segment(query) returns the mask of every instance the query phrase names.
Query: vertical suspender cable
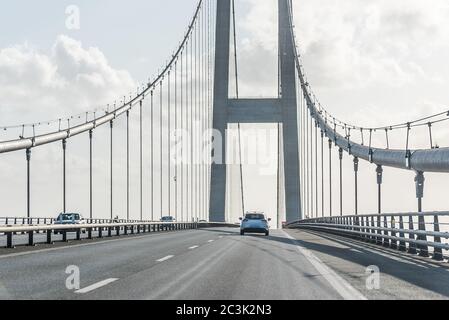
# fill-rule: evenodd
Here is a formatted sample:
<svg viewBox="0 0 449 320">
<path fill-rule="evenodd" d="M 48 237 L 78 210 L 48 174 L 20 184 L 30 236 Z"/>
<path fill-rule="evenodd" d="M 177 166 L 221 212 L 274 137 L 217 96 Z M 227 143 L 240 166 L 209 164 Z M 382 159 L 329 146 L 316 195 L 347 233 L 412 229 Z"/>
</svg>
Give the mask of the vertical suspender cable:
<svg viewBox="0 0 449 320">
<path fill-rule="evenodd" d="M 194 216 L 194 221 L 196 221 L 198 213 L 197 206 L 197 199 L 198 193 L 197 186 L 197 161 L 196 163 L 197 155 L 197 125 L 196 121 L 197 115 L 197 102 L 198 104 L 197 95 L 197 52 L 198 54 L 197 45 L 197 30 L 198 32 L 197 19 L 195 22 L 195 27 L 193 31 L 193 46 L 194 50 L 192 51 L 193 55 L 193 75 L 192 88 L 192 130 L 192 160 L 192 178 L 193 188 L 192 186 L 193 203 L 192 201 Z"/>
<path fill-rule="evenodd" d="M 168 73 L 167 96 L 167 167 L 168 165 L 167 172 L 167 181 L 168 185 L 167 186 L 168 196 L 167 200 L 168 206 L 168 211 L 167 215 L 172 216 L 171 205 L 171 70 L 169 70 Z"/>
<path fill-rule="evenodd" d="M 307 116 L 305 125 L 306 125 L 305 129 L 306 133 L 305 137 L 306 149 L 306 156 L 305 154 L 306 160 L 306 179 L 307 181 L 306 186 L 307 204 L 307 208 L 306 213 L 307 211 L 307 217 L 311 216 L 310 215 L 310 196 L 309 198 L 310 193 L 310 189 L 309 188 L 310 184 L 309 175 L 310 177 L 309 162 L 309 153 L 310 155 L 309 148 L 310 148 L 309 141 L 309 116 L 308 107 L 306 111 L 306 116 Z"/>
<path fill-rule="evenodd" d="M 112 221 L 113 217 L 113 120 L 111 120 L 110 123 L 110 218 Z"/>
<path fill-rule="evenodd" d="M 343 179 L 342 166 L 343 154 L 343 150 L 341 147 L 339 150 L 339 161 L 340 185 L 340 216 L 343 216 Z"/>
<path fill-rule="evenodd" d="M 92 160 L 93 154 L 93 130 L 90 130 L 89 133 L 89 192 L 90 196 L 89 201 L 89 208 L 90 216 L 89 214 L 90 219 L 93 219 L 93 158 Z"/>
<path fill-rule="evenodd" d="M 314 217 L 314 172 L 313 153 L 314 155 L 313 148 L 313 118 L 311 113 L 310 116 L 310 133 L 309 137 L 310 151 L 310 207 L 311 217 Z"/>
<path fill-rule="evenodd" d="M 66 139 L 63 139 L 62 141 L 63 155 L 63 212 L 66 213 L 66 172 L 66 149 L 67 143 Z"/>
<path fill-rule="evenodd" d="M 160 194 L 160 217 L 164 216 L 163 215 L 163 81 L 161 81 L 160 84 L 160 93 L 159 97 L 160 111 L 159 122 L 160 126 L 159 130 L 160 154 L 160 190 L 159 188 Z"/>
<path fill-rule="evenodd" d="M 304 97 L 301 97 L 302 105 L 302 111 L 301 109 L 302 115 L 301 135 L 302 143 L 302 156 L 303 178 L 303 215 L 305 218 L 307 214 L 308 216 L 307 205 L 307 174 L 306 157 L 307 153 L 306 136 L 306 118 L 307 114 L 305 101 Z"/>
<path fill-rule="evenodd" d="M 30 178 L 31 170 L 30 166 L 31 156 L 31 150 L 29 147 L 27 150 L 26 148 L 26 152 L 27 170 L 27 217 L 30 218 L 31 216 L 31 211 L 30 192 L 31 194 L 30 185 Z"/>
<path fill-rule="evenodd" d="M 277 148 L 277 228 L 279 229 L 282 227 L 280 219 L 280 145 L 281 141 L 280 137 L 281 133 L 280 124 L 278 121 L 277 126 L 277 133 L 278 137 Z"/>
<path fill-rule="evenodd" d="M 332 217 L 332 140 L 330 139 L 328 140 L 329 148 L 329 217 Z"/>
<path fill-rule="evenodd" d="M 190 205 L 190 212 L 192 221 L 194 221 L 194 198 L 193 191 L 194 187 L 193 164 L 193 157 L 194 149 L 193 151 L 194 139 L 193 114 L 193 110 L 194 106 L 193 105 L 194 101 L 193 96 L 193 66 L 194 68 L 193 60 L 193 56 L 194 52 L 193 47 L 193 39 L 191 39 L 190 46 L 191 44 L 190 57 L 190 149 Z M 193 38 L 193 32 L 192 35 Z"/>
<path fill-rule="evenodd" d="M 126 113 L 126 163 L 127 181 L 127 185 L 126 190 L 127 188 L 126 197 L 127 217 L 127 221 L 131 220 L 130 219 L 130 200 L 129 202 L 130 194 L 130 168 L 129 163 L 130 165 L 129 144 L 129 109 Z"/>
<path fill-rule="evenodd" d="M 177 86 L 178 82 L 177 77 L 178 79 L 178 73 L 177 60 L 175 63 L 175 69 L 174 90 L 174 106 L 175 135 L 176 140 L 175 141 L 176 145 L 178 142 L 178 95 Z M 179 166 L 178 157 L 178 151 L 176 147 L 175 154 L 175 167 L 174 165 L 175 173 L 174 172 L 175 180 L 175 210 L 174 208 L 175 214 L 175 219 L 178 220 L 178 164 Z"/>
<path fill-rule="evenodd" d="M 315 124 L 315 197 L 316 203 L 315 214 L 317 218 L 319 209 L 318 211 L 319 206 L 318 204 L 319 200 L 318 191 L 318 125 L 316 121 Z"/>
<path fill-rule="evenodd" d="M 140 131 L 140 221 L 143 221 L 143 109 L 143 101 L 141 100 L 139 104 Z"/>
<path fill-rule="evenodd" d="M 151 98 L 150 105 L 151 103 L 150 118 L 151 127 L 150 138 L 151 143 L 150 154 L 150 158 L 151 158 L 150 162 L 151 169 L 150 167 L 151 179 L 150 177 L 151 183 L 151 197 L 150 195 L 151 203 L 151 221 L 154 221 L 154 92 L 152 88 L 151 93 Z"/>
<path fill-rule="evenodd" d="M 184 222 L 184 149 L 185 145 L 184 138 L 185 140 L 184 131 L 184 126 L 183 93 L 183 79 L 184 75 L 183 71 L 183 51 L 181 51 L 180 62 L 180 109 L 181 127 L 182 131 L 180 156 L 181 160 L 180 165 L 180 192 L 181 196 L 180 201 L 180 209 L 181 221 Z"/>
<path fill-rule="evenodd" d="M 321 191 L 322 195 L 321 199 L 322 213 L 322 217 L 324 217 L 325 206 L 324 201 L 324 178 L 324 133 L 325 132 L 321 131 Z"/>
</svg>

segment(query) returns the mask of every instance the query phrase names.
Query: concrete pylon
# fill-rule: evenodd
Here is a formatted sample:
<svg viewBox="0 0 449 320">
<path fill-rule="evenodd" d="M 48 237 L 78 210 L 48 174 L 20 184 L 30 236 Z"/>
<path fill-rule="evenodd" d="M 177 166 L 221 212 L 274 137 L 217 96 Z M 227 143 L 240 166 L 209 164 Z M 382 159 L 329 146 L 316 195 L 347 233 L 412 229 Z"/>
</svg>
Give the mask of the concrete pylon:
<svg viewBox="0 0 449 320">
<path fill-rule="evenodd" d="M 280 96 L 272 99 L 229 99 L 229 87 L 231 8 L 231 0 L 217 0 L 214 88 L 213 128 L 219 131 L 223 140 L 221 145 L 222 163 L 214 162 L 211 166 L 210 209 L 209 207 L 210 222 L 225 222 L 226 176 L 227 167 L 225 162 L 226 156 L 226 131 L 229 123 L 282 123 L 283 133 L 283 153 L 285 178 L 284 179 L 286 219 L 288 223 L 302 218 L 300 199 L 299 158 L 296 83 L 294 39 L 293 40 L 290 19 L 290 0 L 278 0 L 279 24 L 279 48 Z"/>
</svg>

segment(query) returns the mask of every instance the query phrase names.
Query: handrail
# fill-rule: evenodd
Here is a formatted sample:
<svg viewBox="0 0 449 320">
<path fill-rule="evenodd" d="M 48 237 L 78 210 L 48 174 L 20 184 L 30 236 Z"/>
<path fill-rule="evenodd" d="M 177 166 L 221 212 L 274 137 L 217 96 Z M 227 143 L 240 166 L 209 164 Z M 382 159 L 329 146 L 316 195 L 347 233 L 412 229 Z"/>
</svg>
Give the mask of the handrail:
<svg viewBox="0 0 449 320">
<path fill-rule="evenodd" d="M 426 212 L 424 213 L 396 213 L 361 215 L 339 216 L 314 218 L 292 222 L 284 227 L 291 229 L 309 229 L 323 232 L 332 233 L 374 243 L 414 254 L 419 252 L 420 256 L 429 256 L 429 247 L 434 248 L 433 258 L 437 260 L 444 260 L 442 249 L 449 251 L 449 232 L 440 230 L 442 226 L 446 226 L 447 230 L 448 223 L 439 223 L 439 218 L 449 216 L 449 212 Z M 426 218 L 433 218 L 432 222 L 426 221 Z M 442 239 L 446 240 L 443 244 Z M 428 240 L 430 237 L 432 241 Z"/>
</svg>

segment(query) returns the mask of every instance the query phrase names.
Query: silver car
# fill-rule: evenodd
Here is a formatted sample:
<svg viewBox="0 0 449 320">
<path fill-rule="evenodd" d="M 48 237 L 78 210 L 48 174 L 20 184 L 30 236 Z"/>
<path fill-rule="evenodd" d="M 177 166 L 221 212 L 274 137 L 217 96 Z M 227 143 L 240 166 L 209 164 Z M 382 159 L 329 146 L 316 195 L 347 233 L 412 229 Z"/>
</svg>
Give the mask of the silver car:
<svg viewBox="0 0 449 320">
<path fill-rule="evenodd" d="M 266 235 L 267 236 L 269 236 L 269 227 L 268 222 L 272 220 L 270 219 L 265 217 L 264 213 L 246 213 L 244 218 L 240 218 L 241 221 L 240 234 L 243 235 L 246 233 L 262 233 Z"/>
</svg>

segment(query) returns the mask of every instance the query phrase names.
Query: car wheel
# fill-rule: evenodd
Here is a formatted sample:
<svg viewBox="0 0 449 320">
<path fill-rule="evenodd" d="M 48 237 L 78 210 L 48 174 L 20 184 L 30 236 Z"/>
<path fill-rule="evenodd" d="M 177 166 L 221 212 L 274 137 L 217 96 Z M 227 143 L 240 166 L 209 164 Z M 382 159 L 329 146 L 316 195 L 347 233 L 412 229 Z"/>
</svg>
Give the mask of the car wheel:
<svg viewBox="0 0 449 320">
<path fill-rule="evenodd" d="M 269 231 L 268 231 L 264 234 L 267 236 L 269 236 Z"/>
<path fill-rule="evenodd" d="M 240 232 L 241 237 L 242 235 L 243 237 L 245 233 L 242 229 Z"/>
</svg>

